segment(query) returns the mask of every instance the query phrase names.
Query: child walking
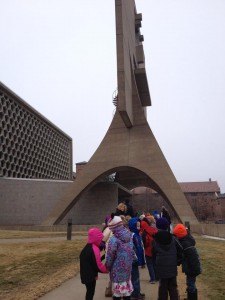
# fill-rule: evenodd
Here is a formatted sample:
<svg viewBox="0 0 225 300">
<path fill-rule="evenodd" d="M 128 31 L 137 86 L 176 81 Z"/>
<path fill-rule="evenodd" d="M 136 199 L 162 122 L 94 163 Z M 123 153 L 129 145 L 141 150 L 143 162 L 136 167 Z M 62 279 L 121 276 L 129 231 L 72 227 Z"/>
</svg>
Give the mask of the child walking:
<svg viewBox="0 0 225 300">
<path fill-rule="evenodd" d="M 88 242 L 81 252 L 80 257 L 80 271 L 81 281 L 86 287 L 86 300 L 92 300 L 94 296 L 98 272 L 105 273 L 107 273 L 107 270 L 104 264 L 102 264 L 101 259 L 99 246 L 103 238 L 103 235 L 99 228 L 91 228 L 88 232 Z"/>
<path fill-rule="evenodd" d="M 175 236 L 179 239 L 179 241 L 183 248 L 183 252 L 182 271 L 185 273 L 186 277 L 188 300 L 197 300 L 197 298 L 196 277 L 201 273 L 201 268 L 199 256 L 195 246 L 196 243 L 194 238 L 189 234 L 187 230 L 183 224 L 179 224 L 174 228 L 173 232 Z"/>
<path fill-rule="evenodd" d="M 113 234 L 109 241 L 107 253 L 106 258 L 106 266 L 110 273 L 110 277 L 112 284 L 113 299 L 118 300 L 122 298 L 125 299 L 130 300 L 133 289 L 131 278 L 132 263 L 136 256 L 133 249 L 132 234 L 128 229 L 124 227 L 122 219 L 118 216 L 114 216 L 112 213 L 112 218 L 109 224 L 109 228 L 112 230 Z"/>
</svg>

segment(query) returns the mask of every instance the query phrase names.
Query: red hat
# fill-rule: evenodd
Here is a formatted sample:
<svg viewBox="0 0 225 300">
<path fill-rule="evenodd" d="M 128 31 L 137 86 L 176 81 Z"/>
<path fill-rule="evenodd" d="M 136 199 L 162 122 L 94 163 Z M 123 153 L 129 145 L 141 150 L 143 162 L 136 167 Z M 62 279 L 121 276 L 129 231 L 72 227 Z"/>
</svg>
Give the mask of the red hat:
<svg viewBox="0 0 225 300">
<path fill-rule="evenodd" d="M 184 237 L 188 234 L 187 231 L 186 227 L 182 224 L 178 224 L 178 226 L 177 224 L 173 230 L 173 234 L 179 238 L 183 238 Z"/>
</svg>

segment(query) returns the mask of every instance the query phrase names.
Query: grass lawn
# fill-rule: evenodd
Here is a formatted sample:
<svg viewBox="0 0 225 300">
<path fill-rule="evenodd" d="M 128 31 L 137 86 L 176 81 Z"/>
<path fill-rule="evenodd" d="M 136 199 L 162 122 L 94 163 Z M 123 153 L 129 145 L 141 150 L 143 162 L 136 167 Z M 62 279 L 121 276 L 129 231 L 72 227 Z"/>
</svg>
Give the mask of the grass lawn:
<svg viewBox="0 0 225 300">
<path fill-rule="evenodd" d="M 206 292 L 208 299 L 221 300 L 225 300 L 225 241 L 221 241 L 217 240 L 203 238 L 203 237 L 198 236 L 196 237 L 197 247 L 199 251 L 200 257 L 201 258 L 203 273 L 198 277 L 197 281 L 199 281 L 205 286 Z"/>
<path fill-rule="evenodd" d="M 22 232 L 20 231 L 14 232 L 10 231 L 4 232 L 0 231 L 0 299 L 9 300 L 34 300 L 58 286 L 63 282 L 77 274 L 79 263 L 79 254 L 81 250 L 86 242 L 85 238 L 79 240 L 65 241 L 61 240 L 55 241 L 28 242 L 26 238 L 40 237 L 53 237 L 61 235 L 65 237 L 65 233 Z M 197 285 L 202 292 L 201 294 L 205 295 L 202 299 L 225 300 L 225 241 L 221 241 L 203 238 L 199 236 L 195 236 L 202 263 L 203 273 L 197 278 Z M 11 243 L 1 243 L 1 239 L 6 238 L 5 236 L 13 238 L 25 238 L 27 242 Z M 182 274 L 182 282 L 183 294 L 185 294 L 185 278 Z"/>
<path fill-rule="evenodd" d="M 1 238 L 0 240 L 0 299 L 9 300 L 21 300 L 36 299 L 42 295 L 56 287 L 66 280 L 77 274 L 79 262 L 79 254 L 85 243 L 85 239 L 73 241 L 42 242 L 28 243 L 1 244 Z M 18 237 L 24 237 L 23 232 L 18 232 Z M 36 237 L 37 233 L 33 231 L 34 235 L 31 237 Z M 50 236 L 55 236 L 54 234 Z"/>
<path fill-rule="evenodd" d="M 39 238 L 58 237 L 65 237 L 66 239 L 67 233 L 65 232 L 58 232 L 32 231 L 25 231 L 7 230 L 0 230 L 0 242 L 2 238 L 3 239 L 7 239 L 32 238 Z M 87 233 L 85 232 L 73 232 L 73 235 L 79 235 L 79 236 L 83 235 L 87 235 Z"/>
</svg>

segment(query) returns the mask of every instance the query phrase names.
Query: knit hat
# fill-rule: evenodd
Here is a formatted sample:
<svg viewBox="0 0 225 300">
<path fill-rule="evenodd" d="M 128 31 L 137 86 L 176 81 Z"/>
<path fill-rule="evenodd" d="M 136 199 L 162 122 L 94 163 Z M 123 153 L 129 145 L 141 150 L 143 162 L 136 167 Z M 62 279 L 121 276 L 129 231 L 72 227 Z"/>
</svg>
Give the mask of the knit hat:
<svg viewBox="0 0 225 300">
<path fill-rule="evenodd" d="M 119 226 L 123 225 L 123 221 L 122 221 L 121 217 L 117 216 L 114 216 L 110 221 L 108 224 L 109 229 L 111 229 L 111 230 Z"/>
<path fill-rule="evenodd" d="M 88 235 L 88 243 L 90 244 L 94 244 L 98 246 L 99 246 L 103 238 L 103 234 L 99 228 L 91 228 L 90 230 L 89 228 Z"/>
<path fill-rule="evenodd" d="M 186 228 L 183 224 L 179 224 L 177 225 L 176 225 L 173 231 L 174 235 L 178 237 L 178 238 L 182 238 L 186 236 L 188 233 Z"/>
<path fill-rule="evenodd" d="M 169 223 L 167 219 L 163 217 L 161 218 L 160 218 L 156 220 L 156 227 L 159 229 L 163 230 L 167 230 L 169 227 Z"/>
</svg>

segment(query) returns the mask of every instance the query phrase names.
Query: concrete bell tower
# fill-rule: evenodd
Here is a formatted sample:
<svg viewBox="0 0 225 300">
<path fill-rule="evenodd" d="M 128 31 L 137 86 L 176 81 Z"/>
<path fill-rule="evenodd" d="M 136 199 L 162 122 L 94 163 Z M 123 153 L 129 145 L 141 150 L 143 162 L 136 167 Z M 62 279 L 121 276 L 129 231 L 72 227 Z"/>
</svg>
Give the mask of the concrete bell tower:
<svg viewBox="0 0 225 300">
<path fill-rule="evenodd" d="M 151 130 L 146 118 L 146 107 L 151 105 L 151 101 L 146 72 L 143 45 L 144 38 L 140 31 L 142 24 L 142 15 L 136 12 L 135 0 L 115 0 L 116 20 L 117 64 L 118 94 L 116 104 L 116 112 L 109 128 L 101 143 L 78 177 L 64 196 L 56 205 L 42 225 L 50 225 L 59 223 L 82 196 L 82 193 L 94 186 L 102 177 L 117 172 L 120 174 L 139 174 L 145 184 L 155 190 L 163 196 L 176 213 L 178 218 L 183 222 L 188 221 L 192 224 L 198 224 L 197 219 L 192 210 L 179 185 L 162 152 Z"/>
</svg>

